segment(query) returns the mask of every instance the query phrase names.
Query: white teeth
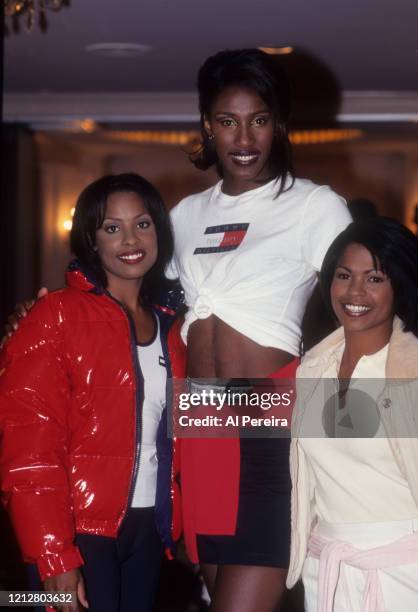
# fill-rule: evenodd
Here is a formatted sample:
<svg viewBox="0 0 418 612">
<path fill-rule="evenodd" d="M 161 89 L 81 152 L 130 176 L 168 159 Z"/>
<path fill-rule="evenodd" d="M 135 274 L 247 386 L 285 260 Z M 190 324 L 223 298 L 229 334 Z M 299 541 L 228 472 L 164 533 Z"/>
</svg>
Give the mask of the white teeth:
<svg viewBox="0 0 418 612">
<path fill-rule="evenodd" d="M 135 254 L 119 256 L 120 259 L 125 260 L 134 260 L 139 259 L 143 257 L 143 254 L 141 253 L 137 253 Z"/>
<path fill-rule="evenodd" d="M 344 304 L 344 308 L 350 312 L 354 313 L 358 313 L 365 312 L 371 310 L 371 308 L 367 306 L 363 305 L 351 304 Z"/>
<path fill-rule="evenodd" d="M 233 157 L 239 161 L 246 162 L 250 161 L 256 158 L 258 156 L 254 155 L 233 155 Z"/>
</svg>

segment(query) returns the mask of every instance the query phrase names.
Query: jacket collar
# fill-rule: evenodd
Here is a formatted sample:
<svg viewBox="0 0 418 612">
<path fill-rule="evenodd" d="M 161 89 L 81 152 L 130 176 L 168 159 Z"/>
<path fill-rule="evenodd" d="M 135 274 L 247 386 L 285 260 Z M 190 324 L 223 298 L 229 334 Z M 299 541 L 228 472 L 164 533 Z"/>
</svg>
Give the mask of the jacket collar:
<svg viewBox="0 0 418 612">
<path fill-rule="evenodd" d="M 418 340 L 412 332 L 405 332 L 403 323 L 396 315 L 393 324 L 393 330 L 389 342 L 388 355 L 386 365 L 386 377 L 395 379 L 400 378 L 418 378 Z M 328 365 L 331 355 L 344 340 L 344 332 L 343 327 L 340 327 L 315 346 L 303 357 L 300 375 L 307 378 L 319 376 Z"/>
<path fill-rule="evenodd" d="M 69 263 L 66 273 L 66 282 L 67 286 L 76 289 L 80 291 L 93 293 L 97 295 L 110 295 L 91 270 L 84 266 L 76 258 Z M 172 307 L 175 301 L 173 296 L 176 291 L 169 291 L 160 304 L 154 304 L 152 309 L 159 318 L 162 325 L 166 320 L 171 322 L 173 318 L 176 314 L 176 310 Z M 177 303 L 181 297 L 176 296 Z"/>
<path fill-rule="evenodd" d="M 82 265 L 80 261 L 74 258 L 69 264 L 66 273 L 66 282 L 67 286 L 81 291 L 92 292 L 98 294 L 105 293 L 105 289 L 101 284 L 95 275 L 92 270 Z"/>
</svg>

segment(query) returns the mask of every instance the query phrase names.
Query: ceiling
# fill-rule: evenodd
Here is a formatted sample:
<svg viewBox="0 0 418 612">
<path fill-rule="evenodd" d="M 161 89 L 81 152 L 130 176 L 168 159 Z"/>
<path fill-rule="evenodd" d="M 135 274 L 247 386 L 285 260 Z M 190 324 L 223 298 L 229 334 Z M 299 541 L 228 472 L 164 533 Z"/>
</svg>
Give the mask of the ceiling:
<svg viewBox="0 0 418 612">
<path fill-rule="evenodd" d="M 45 35 L 36 28 L 32 33 L 11 34 L 5 40 L 5 91 L 10 93 L 111 92 L 189 92 L 194 90 L 197 68 L 207 56 L 221 49 L 252 46 L 291 45 L 298 51 L 293 57 L 301 57 L 329 71 L 343 91 L 418 91 L 418 0 L 130 0 L 71 0 L 71 6 L 58 12 L 48 14 L 49 28 Z M 151 45 L 152 51 L 140 57 L 97 57 L 84 51 L 87 45 L 112 42 Z"/>
</svg>

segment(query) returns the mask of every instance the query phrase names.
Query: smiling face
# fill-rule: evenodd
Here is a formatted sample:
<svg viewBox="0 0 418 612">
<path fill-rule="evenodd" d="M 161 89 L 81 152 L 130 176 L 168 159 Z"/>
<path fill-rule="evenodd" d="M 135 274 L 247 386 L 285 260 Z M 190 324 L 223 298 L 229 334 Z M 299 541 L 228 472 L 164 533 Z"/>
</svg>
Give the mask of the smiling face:
<svg viewBox="0 0 418 612">
<path fill-rule="evenodd" d="M 355 242 L 346 247 L 341 256 L 336 267 L 330 290 L 331 301 L 334 312 L 346 332 L 365 332 L 372 331 L 387 336 L 387 341 L 391 333 L 394 313 L 394 296 L 392 287 L 389 277 L 375 266 L 371 253 L 363 246 Z"/>
<path fill-rule="evenodd" d="M 126 283 L 136 282 L 139 288 L 145 274 L 150 270 L 157 260 L 157 236 L 155 226 L 151 216 L 139 195 L 133 192 L 115 192 L 107 198 L 105 218 L 102 225 L 96 232 L 96 242 L 95 246 L 108 282 L 108 289 L 110 293 L 117 292 Z"/>
<path fill-rule="evenodd" d="M 275 132 L 275 121 L 271 110 L 255 91 L 237 86 L 232 86 L 223 90 L 212 105 L 209 117 L 205 117 L 205 128 L 209 136 L 213 136 L 215 149 L 223 172 L 223 191 L 230 195 L 236 195 L 257 187 L 271 179 L 272 175 L 269 160 Z"/>
</svg>

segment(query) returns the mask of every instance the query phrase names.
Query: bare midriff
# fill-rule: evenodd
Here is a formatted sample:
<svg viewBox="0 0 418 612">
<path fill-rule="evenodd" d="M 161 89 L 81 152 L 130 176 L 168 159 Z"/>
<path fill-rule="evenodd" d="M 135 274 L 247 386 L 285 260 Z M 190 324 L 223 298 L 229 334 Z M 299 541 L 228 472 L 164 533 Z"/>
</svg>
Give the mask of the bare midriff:
<svg viewBox="0 0 418 612">
<path fill-rule="evenodd" d="M 214 315 L 206 319 L 200 319 L 192 323 L 188 332 L 187 363 L 187 375 L 194 378 L 256 378 L 267 377 L 291 361 L 294 357 L 289 353 L 280 349 L 262 346 L 232 328 Z"/>
</svg>

